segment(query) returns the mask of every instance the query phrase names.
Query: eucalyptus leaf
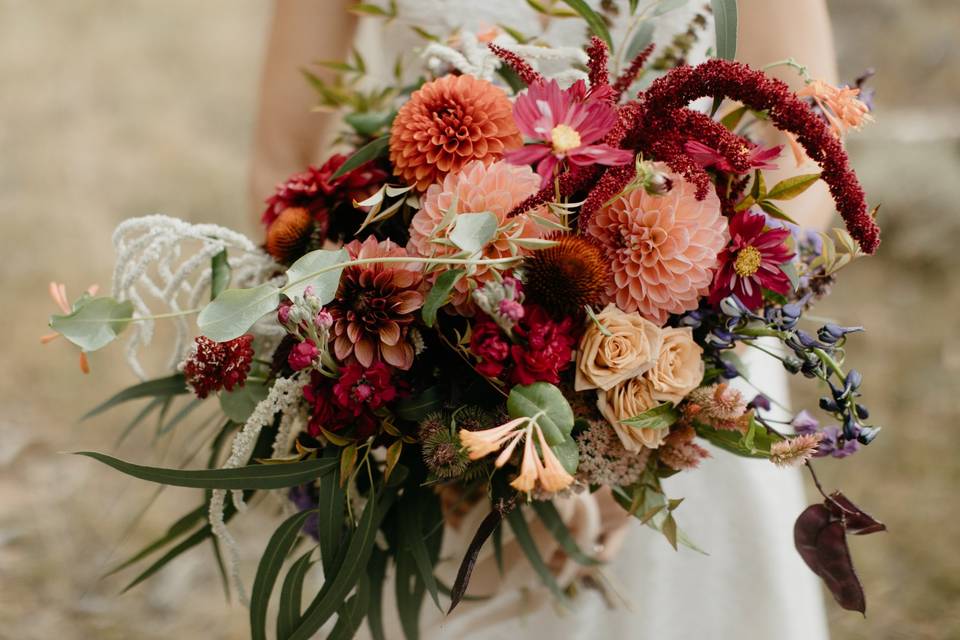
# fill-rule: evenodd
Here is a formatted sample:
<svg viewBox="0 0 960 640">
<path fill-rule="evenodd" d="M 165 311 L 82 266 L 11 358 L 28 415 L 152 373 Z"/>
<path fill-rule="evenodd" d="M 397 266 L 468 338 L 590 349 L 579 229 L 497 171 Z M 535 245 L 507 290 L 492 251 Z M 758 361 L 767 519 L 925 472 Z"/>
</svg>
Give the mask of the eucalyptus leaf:
<svg viewBox="0 0 960 640">
<path fill-rule="evenodd" d="M 333 175 L 330 180 L 334 180 L 372 160 L 384 154 L 388 149 L 390 137 L 388 134 L 375 139 L 359 149 L 347 159 Z"/>
<path fill-rule="evenodd" d="M 448 237 L 458 248 L 471 254 L 479 252 L 495 237 L 498 227 L 498 219 L 492 212 L 478 212 L 476 213 L 462 213 L 457 215 L 454 226 Z"/>
<path fill-rule="evenodd" d="M 213 256 L 211 260 L 211 301 L 214 299 L 229 286 L 232 276 L 231 270 L 228 259 L 227 249 L 224 249 Z"/>
<path fill-rule="evenodd" d="M 147 397 L 156 398 L 163 398 L 175 395 L 184 394 L 188 392 L 183 374 L 178 373 L 167 377 L 145 381 L 124 389 L 92 409 L 82 416 L 81 420 L 85 420 L 100 414 L 120 404 L 130 401 Z"/>
<path fill-rule="evenodd" d="M 318 524 L 318 534 L 322 565 L 325 575 L 334 575 L 336 567 L 336 562 L 344 529 L 344 517 L 346 501 L 346 495 L 340 483 L 339 468 L 335 468 L 333 472 L 322 476 L 318 482 L 318 503 L 319 507 Z M 326 459 L 337 461 L 337 452 L 334 447 L 325 448 L 323 454 Z"/>
<path fill-rule="evenodd" d="M 425 299 L 421 312 L 424 323 L 427 327 L 433 327 L 436 321 L 437 312 L 447 301 L 457 282 L 465 273 L 465 269 L 453 269 L 442 272 L 437 278 Z"/>
<path fill-rule="evenodd" d="M 286 638 L 296 627 L 300 620 L 302 603 L 302 591 L 305 578 L 313 564 L 312 556 L 315 548 L 311 548 L 300 556 L 290 567 L 282 583 L 276 625 L 278 639 Z"/>
<path fill-rule="evenodd" d="M 613 42 L 609 31 L 603 19 L 583 0 L 564 0 L 564 2 L 580 15 L 587 23 L 591 31 L 605 42 L 610 51 L 613 52 Z"/>
<path fill-rule="evenodd" d="M 509 414 L 512 418 L 526 417 L 531 418 L 537 416 L 536 420 L 543 431 L 547 443 L 553 446 L 558 445 L 568 438 L 574 425 L 574 414 L 567 400 L 558 388 L 546 382 L 537 382 L 530 385 L 518 385 L 513 388 L 508 396 L 507 407 Z"/>
<path fill-rule="evenodd" d="M 328 459 L 314 459 L 291 463 L 265 464 L 255 464 L 237 468 L 193 470 L 183 470 L 143 466 L 130 463 L 97 452 L 78 452 L 78 455 L 90 457 L 128 475 L 152 482 L 173 486 L 213 489 L 274 489 L 285 488 L 311 481 L 323 474 L 332 472 L 336 467 L 336 461 Z"/>
<path fill-rule="evenodd" d="M 312 294 L 320 299 L 322 305 L 329 303 L 335 296 L 344 267 L 332 268 L 336 265 L 349 261 L 349 254 L 343 249 L 338 250 L 315 250 L 303 256 L 291 265 L 287 272 L 287 284 L 282 291 L 291 299 L 297 296 L 302 296 L 308 287 L 312 287 Z M 325 271 L 316 275 L 317 271 Z"/>
<path fill-rule="evenodd" d="M 275 310 L 280 304 L 280 290 L 267 282 L 256 287 L 248 289 L 227 289 L 214 300 L 205 306 L 198 316 L 197 323 L 202 334 L 208 338 L 217 342 L 225 342 L 242 336 L 263 316 Z"/>
<path fill-rule="evenodd" d="M 552 501 L 533 501 L 532 507 L 550 533 L 568 556 L 584 566 L 594 566 L 602 563 L 587 555 L 582 551 L 554 505 Z"/>
<path fill-rule="evenodd" d="M 551 446 L 551 449 L 565 470 L 572 475 L 576 473 L 579 461 L 579 448 L 576 441 L 572 437 L 568 437 L 563 442 Z"/>
<path fill-rule="evenodd" d="M 687 0 L 661 0 L 657 5 L 653 13 L 654 16 L 660 16 L 679 8 L 687 4 Z"/>
<path fill-rule="evenodd" d="M 649 20 L 644 20 L 637 29 L 626 50 L 625 59 L 631 61 L 649 45 L 653 41 L 654 29 L 654 23 Z"/>
<path fill-rule="evenodd" d="M 48 326 L 85 351 L 95 351 L 105 346 L 117 338 L 130 322 L 134 310 L 132 302 L 128 301 L 119 302 L 111 297 L 86 297 L 78 302 L 71 313 L 66 315 L 51 315 Z"/>
<path fill-rule="evenodd" d="M 219 396 L 220 407 L 226 417 L 235 422 L 242 424 L 246 422 L 259 402 L 265 399 L 268 394 L 268 389 L 265 383 L 257 381 L 248 381 L 242 386 L 236 387 L 231 391 L 222 391 Z"/>
<path fill-rule="evenodd" d="M 736 0 L 711 0 L 711 6 L 713 11 L 716 37 L 716 53 L 718 58 L 729 60 L 734 60 L 736 56 L 737 46 L 738 10 Z"/>
<path fill-rule="evenodd" d="M 526 555 L 529 562 L 541 579 L 543 583 L 560 603 L 566 602 L 566 597 L 556 581 L 555 577 L 543 559 L 531 534 L 521 508 L 516 508 L 507 515 L 507 519 L 519 545 Z"/>
</svg>

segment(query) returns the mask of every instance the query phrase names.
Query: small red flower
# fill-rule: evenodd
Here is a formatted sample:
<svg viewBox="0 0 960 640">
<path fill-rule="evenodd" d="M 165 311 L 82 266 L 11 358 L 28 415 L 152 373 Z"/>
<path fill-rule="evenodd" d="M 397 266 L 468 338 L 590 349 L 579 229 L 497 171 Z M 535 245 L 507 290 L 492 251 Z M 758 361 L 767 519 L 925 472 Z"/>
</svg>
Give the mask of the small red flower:
<svg viewBox="0 0 960 640">
<path fill-rule="evenodd" d="M 398 389 L 393 383 L 390 368 L 382 362 L 377 361 L 368 369 L 357 363 L 351 364 L 341 369 L 339 380 L 334 384 L 333 389 L 337 404 L 357 416 L 368 410 L 376 410 L 397 399 L 398 395 Z"/>
<path fill-rule="evenodd" d="M 558 322 L 553 320 L 542 307 L 535 305 L 527 305 L 524 316 L 516 326 L 515 331 L 521 340 L 521 344 L 514 344 L 511 348 L 511 357 L 514 364 L 509 376 L 510 383 L 527 385 L 539 381 L 555 384 L 559 383 L 559 373 L 570 364 L 573 347 L 576 342 L 572 329 L 572 320 L 569 316 Z"/>
<path fill-rule="evenodd" d="M 203 336 L 196 337 L 192 352 L 183 364 L 182 368 L 187 383 L 201 400 L 205 398 L 211 393 L 221 390 L 231 391 L 236 387 L 242 387 L 250 370 L 254 351 L 252 347 L 253 335 L 248 334 L 226 342 L 216 342 Z"/>
<path fill-rule="evenodd" d="M 684 149 L 690 157 L 704 168 L 709 168 L 713 167 L 721 171 L 732 173 L 745 173 L 741 171 L 737 171 L 722 154 L 707 145 L 695 140 L 688 140 L 684 145 Z M 746 156 L 746 160 L 749 165 L 747 172 L 753 169 L 770 170 L 777 170 L 777 164 L 773 161 L 778 158 L 783 148 L 783 145 L 767 148 L 758 145 L 750 144 Z"/>
<path fill-rule="evenodd" d="M 380 422 L 373 412 L 399 397 L 401 391 L 392 379 L 390 369 L 381 361 L 367 369 L 356 363 L 341 368 L 341 377 L 335 382 L 318 373 L 314 373 L 308 386 L 304 388 L 304 397 L 311 406 L 307 432 L 314 436 L 321 434 L 321 428 L 333 432 L 341 432 L 349 430 L 355 438 L 364 439 L 376 433 Z"/>
<path fill-rule="evenodd" d="M 735 294 L 745 306 L 751 309 L 758 309 L 762 303 L 762 289 L 768 289 L 781 294 L 787 294 L 790 290 L 790 281 L 780 266 L 795 257 L 784 242 L 790 235 L 789 229 L 771 229 L 765 231 L 766 219 L 764 215 L 741 211 L 730 220 L 729 227 L 731 242 L 719 256 L 720 266 L 713 281 L 709 299 L 711 304 L 717 304 L 730 294 Z"/>
<path fill-rule="evenodd" d="M 510 345 L 500 328 L 490 317 L 479 313 L 474 324 L 471 337 L 470 352 L 481 360 L 475 369 L 486 377 L 499 377 L 503 371 L 510 354 Z"/>
</svg>

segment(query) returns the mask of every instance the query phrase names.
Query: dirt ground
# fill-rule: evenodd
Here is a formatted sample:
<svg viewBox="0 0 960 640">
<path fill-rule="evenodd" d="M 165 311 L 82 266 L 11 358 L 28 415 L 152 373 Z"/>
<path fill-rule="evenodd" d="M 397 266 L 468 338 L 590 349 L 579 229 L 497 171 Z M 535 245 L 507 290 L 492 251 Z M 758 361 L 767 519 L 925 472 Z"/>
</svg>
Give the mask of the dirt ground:
<svg viewBox="0 0 960 640">
<path fill-rule="evenodd" d="M 0 0 L 0 253 L 6 261 L 0 277 L 5 310 L 0 319 L 0 543 L 0 638 L 245 638 L 246 610 L 225 603 L 208 548 L 198 548 L 125 596 L 117 596 L 129 575 L 100 578 L 104 570 L 158 535 L 194 502 L 188 492 L 155 489 L 63 452 L 87 449 L 110 451 L 130 412 L 121 411 L 89 423 L 75 420 L 91 403 L 131 380 L 118 348 L 92 357 L 92 376 L 79 375 L 75 352 L 62 343 L 40 347 L 37 340 L 53 307 L 44 289 L 51 279 L 66 280 L 75 293 L 92 281 L 107 284 L 113 259 L 108 234 L 125 217 L 157 212 L 255 231 L 247 208 L 245 182 L 260 53 L 268 19 L 268 4 L 260 0 L 124 0 Z M 852 549 L 869 596 L 868 619 L 829 606 L 834 637 L 841 640 L 960 639 L 960 531 L 956 495 L 960 472 L 960 336 L 960 288 L 952 282 L 952 270 L 959 267 L 960 212 L 955 191 L 960 162 L 960 4 L 952 0 L 838 0 L 831 2 L 843 75 L 852 78 L 867 66 L 877 67 L 877 125 L 852 138 L 849 147 L 872 202 L 881 202 L 886 241 L 877 257 L 851 267 L 819 313 L 870 329 L 850 343 L 850 356 L 867 378 L 867 401 L 884 434 L 856 460 L 819 465 L 826 486 L 842 490 L 889 525 L 891 532 L 852 541 Z M 169 448 L 151 448 L 153 433 L 147 428 L 115 450 L 120 457 L 174 464 L 187 438 L 181 433 Z M 242 519 L 236 528 L 249 558 L 255 557 L 268 535 L 269 507 Z M 139 507 L 155 499 L 152 508 L 132 526 Z M 797 400 L 816 401 L 813 392 Z"/>
</svg>

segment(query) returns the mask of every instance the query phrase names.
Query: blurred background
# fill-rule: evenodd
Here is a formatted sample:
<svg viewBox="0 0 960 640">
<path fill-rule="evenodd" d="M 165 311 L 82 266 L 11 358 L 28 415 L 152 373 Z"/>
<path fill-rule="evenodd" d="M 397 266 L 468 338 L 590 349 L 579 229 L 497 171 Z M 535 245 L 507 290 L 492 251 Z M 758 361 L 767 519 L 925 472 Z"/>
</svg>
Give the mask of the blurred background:
<svg viewBox="0 0 960 640">
<path fill-rule="evenodd" d="M 246 181 L 261 52 L 270 16 L 266 0 L 61 0 L 0 0 L 0 249 L 5 310 L 0 316 L 0 525 L 0 638 L 233 638 L 246 636 L 246 611 L 225 602 L 208 546 L 199 547 L 123 597 L 117 595 L 132 574 L 101 579 L 102 572 L 163 533 L 171 521 L 195 505 L 192 493 L 171 489 L 163 492 L 62 452 L 90 448 L 157 463 L 175 461 L 185 438 L 151 451 L 152 429 L 143 429 L 114 450 L 115 439 L 134 412 L 120 411 L 80 424 L 76 416 L 131 380 L 118 347 L 92 356 L 93 376 L 80 375 L 75 351 L 61 342 L 41 348 L 37 339 L 54 307 L 45 290 L 50 279 L 66 281 L 73 297 L 93 281 L 107 286 L 113 260 L 109 233 L 123 218 L 155 212 L 230 226 L 258 237 L 247 200 Z M 868 594 L 868 619 L 827 604 L 836 639 L 960 639 L 960 528 L 956 492 L 960 478 L 960 292 L 951 270 L 960 267 L 960 210 L 955 190 L 960 161 L 960 7 L 956 0 L 833 0 L 831 4 L 842 79 L 853 79 L 866 67 L 876 67 L 876 125 L 850 137 L 849 149 L 872 203 L 880 203 L 886 239 L 877 257 L 851 266 L 818 314 L 870 328 L 850 342 L 850 355 L 866 376 L 868 401 L 877 423 L 888 427 L 876 443 L 848 464 L 825 462 L 818 467 L 827 488 L 837 488 L 889 525 L 890 532 L 851 541 L 851 549 Z M 269 509 L 241 518 L 234 527 L 251 563 L 268 537 Z M 815 404 L 814 391 L 796 401 Z"/>
</svg>

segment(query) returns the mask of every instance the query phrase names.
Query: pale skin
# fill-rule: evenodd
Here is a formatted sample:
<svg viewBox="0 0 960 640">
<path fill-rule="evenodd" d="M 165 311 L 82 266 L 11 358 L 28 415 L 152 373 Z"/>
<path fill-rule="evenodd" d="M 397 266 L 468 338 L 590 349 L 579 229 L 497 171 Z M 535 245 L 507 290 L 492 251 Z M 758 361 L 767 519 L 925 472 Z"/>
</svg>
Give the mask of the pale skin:
<svg viewBox="0 0 960 640">
<path fill-rule="evenodd" d="M 263 201 L 279 181 L 311 164 L 320 165 L 330 153 L 323 147 L 337 123 L 337 115 L 310 110 L 317 100 L 314 91 L 305 81 L 299 70 L 306 67 L 322 76 L 326 72 L 312 63 L 318 60 L 339 60 L 345 58 L 353 43 L 357 20 L 347 9 L 354 0 L 275 0 L 274 17 L 266 49 L 260 92 L 260 104 L 250 185 L 252 202 L 258 219 Z M 759 68 L 791 57 L 805 65 L 811 76 L 835 84 L 837 80 L 836 62 L 830 22 L 825 0 L 739 0 L 738 60 Z M 784 209 L 803 225 L 825 229 L 834 214 L 833 203 L 824 185 L 819 183 L 801 196 L 784 204 Z M 628 517 L 606 490 L 596 493 L 608 534 L 600 553 L 601 559 L 612 557 L 626 528 L 622 526 Z M 766 172 L 768 186 L 785 177 L 816 171 L 813 163 L 797 168 L 791 154 L 786 150 L 779 160 L 780 170 Z M 782 66 L 768 71 L 797 89 L 803 83 L 796 70 Z M 783 135 L 770 128 L 762 132 L 763 145 L 784 144 Z"/>
</svg>

